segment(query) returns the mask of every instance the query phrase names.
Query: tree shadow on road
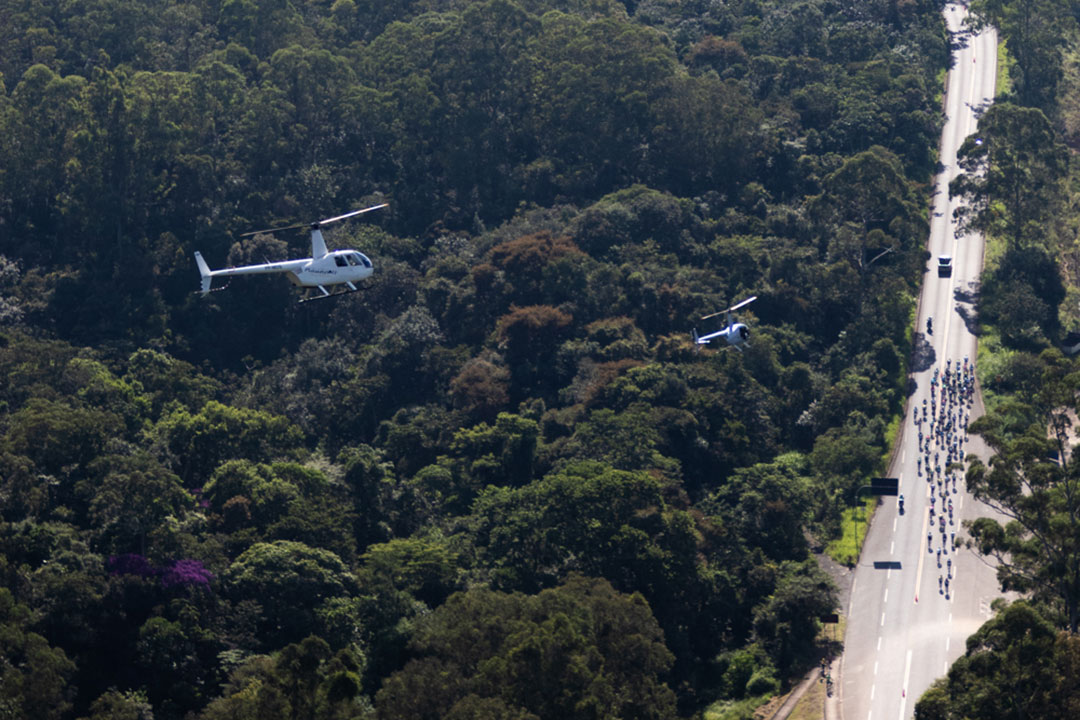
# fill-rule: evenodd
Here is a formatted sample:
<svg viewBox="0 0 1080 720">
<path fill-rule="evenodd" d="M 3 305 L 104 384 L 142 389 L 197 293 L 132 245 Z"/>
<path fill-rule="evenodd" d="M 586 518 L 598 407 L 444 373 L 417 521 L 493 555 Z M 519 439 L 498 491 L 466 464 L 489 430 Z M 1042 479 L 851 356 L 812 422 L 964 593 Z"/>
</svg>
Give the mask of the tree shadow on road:
<svg viewBox="0 0 1080 720">
<path fill-rule="evenodd" d="M 920 332 L 914 332 L 913 341 L 912 365 L 911 369 L 912 373 L 917 373 L 922 372 L 932 367 L 936 360 L 936 351 L 928 340 L 926 335 Z"/>
<path fill-rule="evenodd" d="M 956 311 L 964 323 L 966 328 L 972 335 L 979 336 L 980 332 L 978 320 L 977 306 L 979 297 L 979 283 L 975 281 L 967 282 L 967 289 L 958 286 L 954 290 L 954 298 L 957 302 Z"/>
<path fill-rule="evenodd" d="M 964 103 L 973 112 L 974 119 L 978 120 L 989 108 L 992 103 L 992 100 L 985 100 L 978 103 Z"/>
<path fill-rule="evenodd" d="M 954 67 L 956 54 L 969 46 L 971 38 L 971 31 L 966 29 L 962 29 L 954 33 L 951 33 L 950 42 L 951 61 L 950 68 Z"/>
</svg>

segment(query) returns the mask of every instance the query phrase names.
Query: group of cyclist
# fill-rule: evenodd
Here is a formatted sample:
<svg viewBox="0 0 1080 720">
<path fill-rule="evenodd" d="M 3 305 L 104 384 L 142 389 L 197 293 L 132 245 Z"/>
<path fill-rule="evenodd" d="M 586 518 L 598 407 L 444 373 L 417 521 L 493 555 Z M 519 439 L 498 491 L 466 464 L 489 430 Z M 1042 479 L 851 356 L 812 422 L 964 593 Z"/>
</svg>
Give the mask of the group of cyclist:
<svg viewBox="0 0 1080 720">
<path fill-rule="evenodd" d="M 955 539 L 955 526 L 953 496 L 958 492 L 957 470 L 952 467 L 953 463 L 962 463 L 965 458 L 964 446 L 968 439 L 967 430 L 975 389 L 975 366 L 965 357 L 962 362 L 947 360 L 943 373 L 940 367 L 935 368 L 931 381 L 929 403 L 924 397 L 921 409 L 916 407 L 913 414 L 918 436 L 917 472 L 919 477 L 925 476 L 930 490 L 929 516 L 931 529 L 927 536 L 928 552 L 934 553 L 935 519 L 941 545 L 936 550 L 939 573 L 939 590 L 948 597 L 950 581 L 953 575 L 952 559 L 949 555 L 949 546 Z M 945 568 L 941 563 L 945 555 Z"/>
</svg>

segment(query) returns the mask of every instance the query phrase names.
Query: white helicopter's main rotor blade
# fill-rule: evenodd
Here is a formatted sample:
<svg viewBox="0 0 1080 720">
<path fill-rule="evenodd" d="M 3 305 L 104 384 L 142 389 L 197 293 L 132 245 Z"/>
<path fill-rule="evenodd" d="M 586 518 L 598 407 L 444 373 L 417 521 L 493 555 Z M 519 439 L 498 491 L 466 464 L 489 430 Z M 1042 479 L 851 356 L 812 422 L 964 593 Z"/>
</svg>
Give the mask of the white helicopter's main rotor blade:
<svg viewBox="0 0 1080 720">
<path fill-rule="evenodd" d="M 751 303 L 757 299 L 757 296 L 751 296 L 751 297 L 735 305 L 727 310 L 732 312 L 741 308 Z"/>
<path fill-rule="evenodd" d="M 699 318 L 703 320 L 733 312 L 751 303 L 757 299 L 757 296 L 752 296 L 724 310 L 707 315 Z"/>
<path fill-rule="evenodd" d="M 272 234 L 283 231 L 304 228 L 316 229 L 323 225 L 331 223 L 388 206 L 388 202 L 378 205 L 354 211 L 338 216 L 318 221 L 314 223 L 300 223 L 292 225 L 247 232 L 240 234 L 240 237 L 246 237 L 258 234 Z"/>
<path fill-rule="evenodd" d="M 328 224 L 372 211 L 383 208 L 388 206 L 388 203 L 383 203 L 378 205 L 354 211 L 341 215 L 321 220 L 316 223 L 317 226 Z"/>
<path fill-rule="evenodd" d="M 259 234 L 274 234 L 278 232 L 300 228 L 308 227 L 308 223 L 298 224 L 292 225 L 246 232 L 239 235 L 239 237 L 244 237 L 253 236 Z"/>
</svg>

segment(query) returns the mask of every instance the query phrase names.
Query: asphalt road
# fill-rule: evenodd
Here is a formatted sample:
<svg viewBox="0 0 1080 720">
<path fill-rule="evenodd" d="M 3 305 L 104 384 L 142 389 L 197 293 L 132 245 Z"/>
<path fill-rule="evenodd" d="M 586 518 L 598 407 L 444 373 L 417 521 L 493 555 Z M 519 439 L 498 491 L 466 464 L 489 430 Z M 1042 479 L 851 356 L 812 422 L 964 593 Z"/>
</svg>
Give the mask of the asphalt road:
<svg viewBox="0 0 1080 720">
<path fill-rule="evenodd" d="M 990 602 L 1000 595 L 993 568 L 972 551 L 951 549 L 951 532 L 963 537 L 959 521 L 990 513 L 965 492 L 961 474 L 955 488 L 942 498 L 938 482 L 931 483 L 916 461 L 926 457 L 925 444 L 921 452 L 913 412 L 931 397 L 930 385 L 936 369 L 943 374 L 947 361 L 957 364 L 976 355 L 976 337 L 972 334 L 975 293 L 983 259 L 983 239 L 975 235 L 958 235 L 951 213 L 957 204 L 948 199 L 948 183 L 957 175 L 956 152 L 965 138 L 976 131 L 978 111 L 985 108 L 994 96 L 996 69 L 996 32 L 990 28 L 977 35 L 963 32 L 964 5 L 950 4 L 945 7 L 946 22 L 957 44 L 945 99 L 946 121 L 940 147 L 940 160 L 944 168 L 936 182 L 928 250 L 932 253 L 921 296 L 908 409 L 889 475 L 900 478 L 900 491 L 905 497 L 905 514 L 899 513 L 896 498 L 885 498 L 876 512 L 854 575 L 841 669 L 840 706 L 844 720 L 902 720 L 913 717 L 914 706 L 921 694 L 964 652 L 966 638 L 990 617 Z M 943 537 L 939 528 L 941 513 L 930 520 L 931 494 L 937 495 L 936 510 L 953 500 L 955 518 Z M 954 267 L 952 277 L 937 277 L 937 255 L 951 254 Z M 965 451 L 987 457 L 988 451 L 973 435 L 963 446 Z M 978 397 L 968 410 L 971 421 L 982 412 Z M 943 588 L 949 560 L 953 561 L 949 592 Z M 933 335 L 926 335 L 926 318 L 933 317 Z M 944 549 L 939 570 L 937 549 Z M 945 453 L 937 443 L 930 451 Z M 928 422 L 920 427 L 929 436 Z"/>
</svg>

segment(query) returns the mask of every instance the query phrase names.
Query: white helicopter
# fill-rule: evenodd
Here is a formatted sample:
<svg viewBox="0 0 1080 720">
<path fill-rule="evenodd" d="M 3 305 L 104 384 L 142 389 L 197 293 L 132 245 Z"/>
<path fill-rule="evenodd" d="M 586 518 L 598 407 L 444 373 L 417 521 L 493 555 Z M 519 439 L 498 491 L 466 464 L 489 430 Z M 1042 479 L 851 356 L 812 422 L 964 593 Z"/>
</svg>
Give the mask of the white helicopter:
<svg viewBox="0 0 1080 720">
<path fill-rule="evenodd" d="M 693 330 L 692 337 L 696 347 L 706 345 L 716 338 L 722 338 L 737 350 L 742 352 L 742 346 L 746 344 L 750 334 L 749 328 L 745 324 L 732 321 L 732 313 L 756 300 L 758 296 L 752 296 L 724 310 L 701 317 L 703 321 L 726 313 L 727 327 L 721 330 L 701 336 L 698 335 L 696 328 Z"/>
<path fill-rule="evenodd" d="M 213 278 L 252 274 L 286 273 L 288 278 L 295 286 L 318 289 L 322 294 L 303 298 L 299 302 L 325 298 L 356 291 L 355 283 L 373 274 L 373 265 L 367 256 L 355 250 L 344 250 L 328 251 L 320 228 L 325 225 L 386 207 L 387 202 L 312 223 L 307 223 L 245 233 L 240 236 L 245 237 L 263 233 L 270 234 L 302 227 L 310 227 L 312 257 L 307 258 L 211 270 L 199 251 L 194 253 L 201 277 L 201 294 L 205 295 L 210 292 Z M 345 285 L 342 289 L 331 293 L 326 286 Z M 226 286 L 214 290 L 224 290 Z"/>
</svg>

